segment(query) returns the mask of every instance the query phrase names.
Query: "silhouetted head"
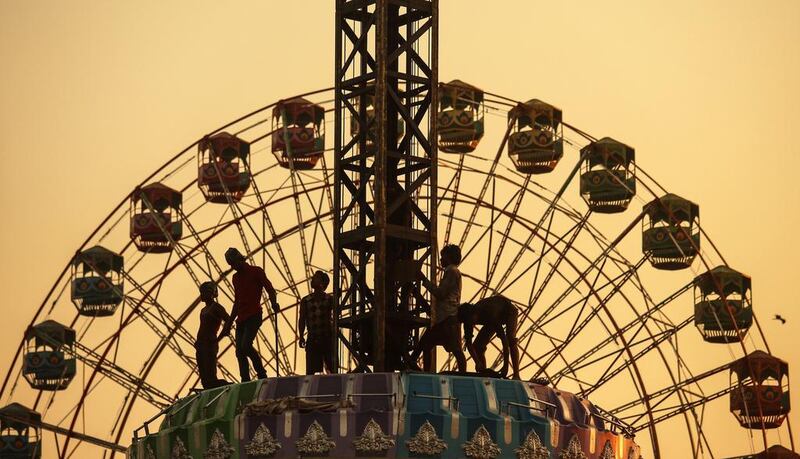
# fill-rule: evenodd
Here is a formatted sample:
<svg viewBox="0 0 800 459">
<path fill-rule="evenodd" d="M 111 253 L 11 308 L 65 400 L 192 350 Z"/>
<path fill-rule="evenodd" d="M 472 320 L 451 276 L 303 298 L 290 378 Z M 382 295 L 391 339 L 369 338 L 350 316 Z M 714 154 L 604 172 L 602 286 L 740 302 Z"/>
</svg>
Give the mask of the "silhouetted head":
<svg viewBox="0 0 800 459">
<path fill-rule="evenodd" d="M 461 250 L 459 246 L 454 244 L 448 244 L 443 247 L 440 252 L 441 261 L 440 262 L 442 267 L 446 267 L 450 265 L 460 265 L 462 257 Z"/>
<path fill-rule="evenodd" d="M 199 287 L 200 295 L 201 300 L 205 302 L 209 302 L 214 300 L 218 296 L 218 292 L 217 285 L 213 282 L 203 282 Z"/>
<path fill-rule="evenodd" d="M 225 258 L 230 266 L 237 270 L 241 269 L 245 263 L 245 258 L 238 249 L 231 247 L 225 253 Z"/>
<path fill-rule="evenodd" d="M 330 282 L 330 278 L 326 272 L 319 270 L 317 270 L 314 274 L 311 280 L 311 286 L 314 291 L 320 291 L 324 292 L 327 288 Z"/>
</svg>

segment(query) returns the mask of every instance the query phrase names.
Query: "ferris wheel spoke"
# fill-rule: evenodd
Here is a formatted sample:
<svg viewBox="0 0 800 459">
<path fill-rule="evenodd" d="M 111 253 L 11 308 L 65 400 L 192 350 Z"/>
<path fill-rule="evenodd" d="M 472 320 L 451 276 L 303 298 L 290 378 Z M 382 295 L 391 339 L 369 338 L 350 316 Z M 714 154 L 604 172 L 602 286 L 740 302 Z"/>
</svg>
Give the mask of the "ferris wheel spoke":
<svg viewBox="0 0 800 459">
<path fill-rule="evenodd" d="M 483 239 L 493 231 L 494 224 L 504 215 L 510 215 L 508 209 L 517 197 L 522 194 L 522 190 L 520 189 L 512 195 L 502 208 L 497 214 L 492 216 L 488 225 L 481 225 L 473 223 L 473 226 L 483 227 L 484 229 L 475 242 L 467 249 L 461 251 L 465 254 L 462 257 L 462 263 L 478 248 Z M 494 204 L 487 202 L 485 206 L 493 213 L 498 210 Z M 453 197 L 451 201 L 457 201 L 457 197 Z M 439 198 L 443 200 L 448 198 Z M 477 297 L 477 293 L 473 298 Z M 479 205 L 483 205 L 480 202 Z M 461 247 L 465 247 L 463 244 Z"/>
<path fill-rule="evenodd" d="M 621 328 L 618 334 L 626 333 L 641 325 L 646 321 L 650 319 L 663 308 L 679 297 L 684 293 L 690 290 L 694 283 L 690 282 L 658 304 L 655 305 Z M 617 341 L 618 336 L 615 334 L 607 337 L 601 342 L 588 350 L 579 357 L 572 359 L 575 365 L 579 365 L 591 358 L 598 352 Z M 566 370 L 561 370 L 555 373 L 555 377 L 559 379 L 565 375 Z"/>
<path fill-rule="evenodd" d="M 480 202 L 484 200 L 485 195 L 488 189 L 491 179 L 494 174 L 498 164 L 509 138 L 514 125 L 516 122 L 516 116 L 512 116 L 508 121 L 507 128 L 496 154 L 484 181 L 475 204 L 471 212 L 465 228 L 458 245 L 463 248 L 465 244 L 472 226 L 473 226 L 478 212 Z"/>
<path fill-rule="evenodd" d="M 545 326 L 579 305 L 586 302 L 595 294 L 610 286 L 614 286 L 616 281 L 624 279 L 630 272 L 623 272 L 612 278 L 606 277 L 606 282 L 598 288 L 591 287 L 588 293 L 575 301 L 552 317 L 551 315 L 569 295 L 573 291 L 580 293 L 578 284 L 585 280 L 585 272 L 575 280 L 570 282 L 566 290 L 559 295 L 556 299 L 532 324 L 522 336 L 523 339 L 528 338 L 526 345 L 530 344 L 530 330 Z M 565 280 L 568 278 L 558 270 L 554 271 Z"/>
<path fill-rule="evenodd" d="M 573 373 L 583 369 L 591 367 L 613 357 L 615 362 L 622 357 L 623 351 L 620 349 L 614 349 L 600 355 L 593 355 L 591 359 L 583 362 L 580 365 L 572 364 L 567 368 L 558 371 L 562 378 L 568 372 Z M 651 336 L 639 337 L 635 334 L 633 337 L 629 338 L 629 347 L 636 347 L 648 343 L 653 343 L 653 337 L 664 337 L 659 343 L 672 337 L 675 333 L 669 330 L 664 330 Z M 588 383 L 587 388 L 596 385 L 595 383 Z M 560 379 L 553 381 L 554 385 L 558 385 Z M 555 352 L 555 350 L 550 350 L 548 354 Z"/>
<path fill-rule="evenodd" d="M 501 237 L 500 242 L 490 268 L 487 271 L 487 280 L 486 284 L 490 284 L 495 271 L 499 263 L 507 241 L 508 237 Z M 531 180 L 531 176 L 527 175 L 520 189 L 521 191 L 518 195 L 513 208 L 512 212 L 515 216 L 518 213 L 523 200 L 526 194 L 523 190 L 526 190 Z M 513 219 L 509 218 L 505 229 L 501 234 L 504 236 L 510 234 L 514 223 Z M 491 250 L 491 241 L 489 246 Z M 550 230 L 548 227 L 548 234 Z"/>
<path fill-rule="evenodd" d="M 166 407 L 176 400 L 127 370 L 109 361 L 103 361 L 97 352 L 79 342 L 75 342 L 75 358 L 82 361 L 86 365 L 97 369 L 104 376 L 129 391 L 133 391 L 139 384 L 141 387 L 140 391 L 143 399 L 159 409 Z"/>
<path fill-rule="evenodd" d="M 597 269 L 598 263 L 604 263 L 608 254 L 612 251 L 639 221 L 645 213 L 641 213 L 626 229 L 623 230 L 617 238 L 606 246 L 601 254 L 593 260 L 587 268 L 578 274 L 575 280 L 569 284 L 566 290 L 562 292 L 555 302 L 540 316 L 539 320 L 548 315 L 562 302 L 566 299 L 569 294 L 576 289 L 579 284 L 583 283 L 587 283 L 586 276 L 593 270 Z M 590 287 L 590 294 L 596 294 L 596 292 Z M 602 269 L 598 269 L 598 276 L 602 273 Z M 641 265 L 641 260 L 639 265 Z"/>
<path fill-rule="evenodd" d="M 126 272 L 123 276 L 142 296 L 142 301 L 145 301 L 153 307 L 154 307 L 161 317 L 161 322 L 169 324 L 176 324 L 175 318 L 158 302 L 156 298 L 148 298 L 144 296 L 148 293 L 142 286 L 137 283 L 135 279 Z M 194 338 L 192 334 L 181 325 L 178 326 L 176 335 L 182 338 L 190 344 L 194 342 Z M 147 318 L 147 312 L 140 309 L 142 308 L 135 308 L 136 312 L 139 313 L 141 318 L 147 322 L 149 326 L 155 330 L 158 330 L 157 333 L 161 333 L 160 329 L 149 322 Z"/>
<path fill-rule="evenodd" d="M 701 381 L 713 376 L 729 370 L 730 364 L 726 364 L 702 373 L 677 382 L 674 384 L 651 393 L 647 398 L 652 402 L 656 402 L 652 406 L 657 408 L 672 396 L 680 392 L 686 392 L 695 397 L 700 397 L 703 395 L 686 388 L 693 386 L 698 386 Z M 644 404 L 645 400 L 639 399 L 627 402 L 608 411 L 615 415 L 621 415 L 630 410 Z M 636 422 L 641 419 L 635 419 Z"/>
<path fill-rule="evenodd" d="M 695 399 L 687 403 L 682 403 L 678 402 L 672 405 L 653 410 L 651 413 L 654 417 L 652 421 L 644 420 L 644 415 L 640 414 L 631 415 L 620 418 L 626 420 L 631 419 L 630 423 L 635 433 L 646 429 L 650 429 L 656 425 L 688 411 L 692 411 L 696 408 L 704 406 L 721 397 L 728 395 L 736 389 L 735 385 L 730 387 L 726 387 L 715 392 Z"/>
<path fill-rule="evenodd" d="M 564 249 L 560 252 L 555 262 L 551 264 L 548 272 L 541 284 L 537 287 L 535 279 L 531 286 L 531 296 L 529 296 L 528 307 L 524 309 L 522 321 L 527 320 L 531 313 L 534 305 L 538 302 L 540 297 L 544 291 L 566 255 L 585 226 L 592 211 L 588 211 L 581 219 L 578 224 L 572 227 L 564 236 L 560 237 L 556 243 L 563 241 L 565 235 L 570 233 L 570 237 L 566 244 Z M 540 256 L 534 262 L 531 266 L 536 265 L 536 271 L 538 276 L 539 267 L 543 259 L 552 249 L 548 247 L 547 249 L 542 251 Z M 525 272 L 532 268 L 528 267 Z M 536 290 L 535 294 L 532 293 Z"/>
<path fill-rule="evenodd" d="M 551 199 L 547 208 L 540 218 L 533 230 L 528 237 L 525 245 L 532 243 L 534 239 L 538 234 L 541 229 L 544 222 L 556 208 L 558 203 L 570 182 L 578 171 L 583 160 L 582 155 L 568 176 L 555 196 Z M 498 281 L 498 288 L 501 288 L 508 279 L 509 274 L 514 270 L 521 259 L 523 253 L 518 253 L 512 261 L 509 267 L 504 274 Z M 542 253 L 548 244 L 549 229 L 542 239 Z"/>
<path fill-rule="evenodd" d="M 601 312 L 601 308 L 609 302 L 620 290 L 632 276 L 635 271 L 647 260 L 643 257 L 640 262 L 624 274 L 620 282 L 615 284 L 612 281 L 613 289 L 603 299 L 599 301 L 597 306 L 591 309 L 589 313 L 580 323 L 576 322 L 581 318 L 583 310 L 588 306 L 589 295 L 584 299 L 577 317 L 566 337 L 563 344 L 559 346 L 557 353 L 560 354 L 587 325 Z M 600 278 L 602 270 L 605 264 L 606 260 L 604 260 L 589 288 L 595 297 L 597 293 L 595 286 Z M 539 372 L 548 367 L 555 357 L 555 354 L 545 362 L 544 366 L 540 368 Z"/>
<path fill-rule="evenodd" d="M 443 196 L 450 190 L 450 186 L 453 185 L 453 198 L 450 202 L 449 212 L 447 215 L 446 229 L 444 235 L 444 243 L 448 243 L 450 241 L 450 237 L 455 214 L 456 207 L 464 162 L 464 155 L 460 155 L 458 165 L 450 181 L 444 191 Z"/>
<path fill-rule="evenodd" d="M 568 229 L 566 233 L 562 235 L 551 244 L 549 244 L 546 250 L 538 255 L 536 259 L 524 269 L 515 277 L 501 288 L 497 290 L 501 294 L 511 288 L 534 268 L 536 264 L 541 263 L 544 257 L 556 248 L 558 244 L 562 243 L 567 236 L 581 229 L 585 223 L 585 219 L 581 219 L 577 224 Z M 530 302 L 521 309 L 525 312 L 524 320 L 529 316 Z M 559 251 L 559 258 L 566 256 L 564 251 Z M 553 273 L 558 273 L 558 269 L 553 269 Z M 569 246 L 574 249 L 572 245 Z"/>
<path fill-rule="evenodd" d="M 279 274 L 290 288 L 296 297 L 300 296 L 299 290 L 297 290 L 297 285 L 294 279 L 293 274 L 289 266 L 284 250 L 280 244 L 275 244 L 282 269 L 277 270 Z M 261 211 L 262 221 L 266 226 L 272 239 L 277 238 L 277 232 L 268 212 Z M 260 209 L 267 209 L 261 193 L 258 188 L 257 182 L 254 176 L 251 176 L 251 185 L 254 190 Z M 270 258 L 273 264 L 277 267 L 274 260 L 267 250 L 264 250 Z M 288 177 L 284 183 L 288 182 Z"/>
<path fill-rule="evenodd" d="M 676 325 L 671 331 L 664 331 L 660 336 L 656 336 L 652 342 L 647 346 L 639 351 L 630 358 L 615 368 L 613 368 L 617 360 L 622 354 L 610 364 L 599 379 L 592 385 L 585 390 L 581 392 L 581 396 L 587 396 L 619 374 L 630 367 L 634 361 L 639 360 L 651 351 L 658 348 L 661 344 L 669 339 L 674 335 L 684 328 L 693 323 L 694 318 L 693 316 Z"/>
</svg>

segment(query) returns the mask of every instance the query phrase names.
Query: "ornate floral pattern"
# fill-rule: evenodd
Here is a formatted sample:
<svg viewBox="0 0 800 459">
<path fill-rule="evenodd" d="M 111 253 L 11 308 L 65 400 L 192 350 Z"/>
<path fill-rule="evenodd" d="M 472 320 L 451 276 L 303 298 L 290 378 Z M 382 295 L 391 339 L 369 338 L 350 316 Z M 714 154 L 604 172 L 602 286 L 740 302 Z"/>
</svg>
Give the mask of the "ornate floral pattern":
<svg viewBox="0 0 800 459">
<path fill-rule="evenodd" d="M 447 448 L 447 444 L 443 440 L 439 438 L 432 424 L 427 420 L 419 429 L 413 438 L 412 438 L 406 442 L 409 451 L 416 454 L 432 456 L 439 454 Z"/>
<path fill-rule="evenodd" d="M 600 459 L 614 459 L 614 453 L 612 445 L 610 440 L 607 440 L 605 444 L 602 452 L 600 456 Z"/>
<path fill-rule="evenodd" d="M 515 449 L 518 459 L 549 459 L 549 451 L 543 444 L 540 438 L 535 431 L 531 430 L 526 437 L 520 448 Z"/>
<path fill-rule="evenodd" d="M 171 459 L 193 459 L 189 453 L 180 437 L 176 437 L 175 442 L 171 451 Z"/>
<path fill-rule="evenodd" d="M 229 445 L 225 439 L 224 434 L 219 429 L 215 429 L 214 433 L 213 433 L 207 449 L 203 455 L 204 459 L 229 459 L 234 452 L 234 448 Z"/>
<path fill-rule="evenodd" d="M 262 422 L 256 430 L 250 443 L 246 444 L 244 449 L 248 456 L 259 457 L 268 457 L 272 455 L 281 448 L 281 444 L 275 440 L 270 431 Z"/>
<path fill-rule="evenodd" d="M 395 441 L 388 435 L 384 434 L 379 424 L 373 419 L 370 420 L 365 427 L 362 434 L 353 441 L 356 451 L 361 452 L 382 452 L 391 448 L 395 445 Z"/>
<path fill-rule="evenodd" d="M 321 455 L 326 454 L 335 447 L 335 443 L 332 438 L 328 437 L 320 424 L 315 420 L 309 427 L 304 436 L 296 441 L 297 451 L 304 454 Z"/>
<path fill-rule="evenodd" d="M 588 459 L 585 453 L 583 452 L 581 443 L 577 435 L 573 435 L 567 447 L 560 452 L 559 459 Z"/>
<path fill-rule="evenodd" d="M 500 455 L 500 450 L 497 444 L 493 442 L 491 436 L 485 426 L 481 425 L 475 432 L 471 440 L 468 440 L 463 446 L 466 456 L 477 459 L 493 459 Z"/>
</svg>

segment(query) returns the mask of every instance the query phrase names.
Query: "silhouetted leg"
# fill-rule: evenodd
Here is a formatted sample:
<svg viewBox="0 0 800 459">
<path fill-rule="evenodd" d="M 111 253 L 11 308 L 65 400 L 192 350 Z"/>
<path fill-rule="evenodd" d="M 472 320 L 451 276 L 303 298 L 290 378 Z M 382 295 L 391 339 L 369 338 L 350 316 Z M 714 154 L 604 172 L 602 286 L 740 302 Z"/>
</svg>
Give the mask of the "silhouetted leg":
<svg viewBox="0 0 800 459">
<path fill-rule="evenodd" d="M 249 364 L 246 350 L 245 349 L 245 335 L 246 337 L 245 328 L 245 322 L 237 324 L 235 335 L 235 345 L 236 347 L 235 352 L 239 368 L 240 376 L 240 381 L 245 382 L 250 381 Z"/>
<path fill-rule="evenodd" d="M 209 343 L 198 342 L 196 345 L 196 355 L 198 371 L 201 383 L 204 389 L 208 389 L 213 387 L 216 380 L 215 364 L 216 350 L 211 348 Z"/>
<path fill-rule="evenodd" d="M 467 372 L 467 366 L 466 359 L 465 355 L 463 351 L 460 346 L 452 352 L 456 360 L 459 372 Z"/>
<path fill-rule="evenodd" d="M 323 348 L 325 346 L 311 340 L 306 345 L 306 375 L 312 375 L 317 372 L 321 372 L 323 367 Z"/>
<path fill-rule="evenodd" d="M 263 365 L 261 357 L 254 345 L 254 342 L 257 336 L 258 331 L 262 323 L 262 319 L 261 314 L 248 320 L 253 320 L 252 324 L 249 326 L 248 335 L 248 341 L 249 347 L 248 352 L 248 356 L 252 362 L 255 371 L 259 379 L 263 379 L 267 377 L 266 371 Z"/>
<path fill-rule="evenodd" d="M 473 343 L 475 354 L 473 357 L 475 361 L 476 372 L 481 372 L 487 369 L 485 354 L 488 343 L 494 334 L 494 330 L 486 326 L 483 326 L 476 336 Z"/>
<path fill-rule="evenodd" d="M 324 362 L 325 368 L 327 368 L 328 373 L 332 374 L 336 374 L 337 370 L 333 366 L 333 350 L 331 347 L 327 347 L 327 349 L 323 350 L 323 354 L 322 357 Z M 322 362 L 319 367 L 322 368 Z"/>
<path fill-rule="evenodd" d="M 514 312 L 508 319 L 506 326 L 506 335 L 510 352 L 513 375 L 514 379 L 520 379 L 519 370 L 519 350 L 517 336 L 517 328 L 518 314 L 516 308 L 514 308 Z"/>
<path fill-rule="evenodd" d="M 238 324 L 236 334 L 236 354 L 239 365 L 241 381 L 243 382 L 250 381 L 249 366 L 248 359 L 252 361 L 254 369 L 259 379 L 266 378 L 266 372 L 264 368 L 259 355 L 253 344 L 262 321 L 260 315 L 256 315 Z"/>
<path fill-rule="evenodd" d="M 431 327 L 424 332 L 416 348 L 412 354 L 410 359 L 411 363 L 417 364 L 416 363 L 421 353 L 423 356 L 423 369 L 427 372 L 431 371 L 432 365 L 431 351 L 434 347 L 434 338 L 435 334 L 434 327 Z"/>
</svg>

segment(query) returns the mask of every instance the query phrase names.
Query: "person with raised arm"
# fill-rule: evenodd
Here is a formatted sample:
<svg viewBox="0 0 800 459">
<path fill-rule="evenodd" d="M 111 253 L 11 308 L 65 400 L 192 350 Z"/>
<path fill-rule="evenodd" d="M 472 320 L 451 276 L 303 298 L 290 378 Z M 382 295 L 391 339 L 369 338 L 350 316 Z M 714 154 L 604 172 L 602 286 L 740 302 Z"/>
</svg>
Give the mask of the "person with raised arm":
<svg viewBox="0 0 800 459">
<path fill-rule="evenodd" d="M 461 249 L 456 245 L 449 244 L 443 247 L 440 252 L 440 263 L 445 269 L 438 285 L 426 278 L 422 272 L 417 275 L 423 285 L 435 298 L 435 311 L 432 321 L 432 326 L 425 331 L 411 357 L 410 361 L 411 365 L 415 365 L 420 353 L 423 353 L 423 361 L 424 371 L 429 372 L 433 371 L 432 353 L 438 345 L 444 346 L 445 350 L 453 354 L 457 363 L 458 371 L 466 372 L 466 359 L 462 349 L 459 322 L 457 316 L 461 293 L 462 283 L 461 274 L 458 267 L 461 261 Z"/>
<path fill-rule="evenodd" d="M 244 256 L 235 248 L 229 248 L 225 253 L 225 259 L 236 272 L 233 276 L 234 302 L 230 316 L 224 327 L 222 335 L 229 334 L 234 319 L 237 325 L 235 334 L 236 354 L 239 366 L 241 382 L 251 381 L 249 359 L 252 363 L 258 379 L 266 379 L 267 375 L 259 354 L 253 344 L 263 321 L 261 301 L 263 289 L 269 297 L 273 312 L 276 316 L 280 310 L 275 290 L 262 268 L 248 264 Z"/>
</svg>

